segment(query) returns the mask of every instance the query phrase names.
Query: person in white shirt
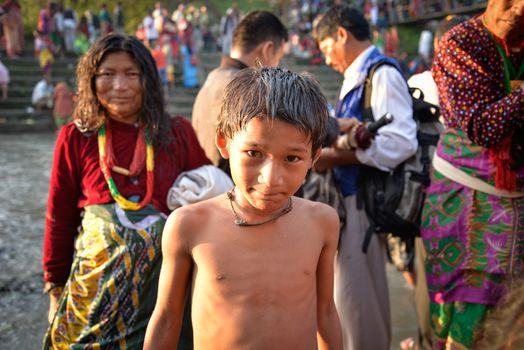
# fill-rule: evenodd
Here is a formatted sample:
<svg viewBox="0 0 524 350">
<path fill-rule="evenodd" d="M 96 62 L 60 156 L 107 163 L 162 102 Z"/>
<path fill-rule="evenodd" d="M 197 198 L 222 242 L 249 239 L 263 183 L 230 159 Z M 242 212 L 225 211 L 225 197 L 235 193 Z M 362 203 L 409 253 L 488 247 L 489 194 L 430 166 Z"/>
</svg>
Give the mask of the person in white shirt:
<svg viewBox="0 0 524 350">
<path fill-rule="evenodd" d="M 149 43 L 156 41 L 158 38 L 158 32 L 155 27 L 155 23 L 152 15 L 152 11 L 150 10 L 149 9 L 148 13 L 143 20 L 143 25 L 146 42 L 146 46 L 151 47 Z"/>
<path fill-rule="evenodd" d="M 341 323 L 343 335 L 344 349 L 369 349 L 384 350 L 389 349 L 391 337 L 390 310 L 386 273 L 386 251 L 384 242 L 376 235 L 371 238 L 367 253 L 362 252 L 363 240 L 370 223 L 364 210 L 357 208 L 356 197 L 358 175 L 364 165 L 387 171 L 393 169 L 416 152 L 417 146 L 416 132 L 417 127 L 413 118 L 412 101 L 407 85 L 397 61 L 383 55 L 372 43 L 369 25 L 362 13 L 355 8 L 347 5 L 336 5 L 328 10 L 315 25 L 314 35 L 327 64 L 345 76 L 335 114 L 343 132 L 364 122 L 362 107 L 364 83 L 372 66 L 381 62 L 387 63 L 378 68 L 372 78 L 371 109 L 375 121 L 388 112 L 394 116 L 394 122 L 382 127 L 368 149 L 350 149 L 324 148 L 315 166 L 316 172 L 332 168 L 343 197 L 347 212 L 346 224 L 340 236 L 339 249 L 335 262 L 335 300 Z"/>
<path fill-rule="evenodd" d="M 41 111 L 43 109 L 51 109 L 53 105 L 53 96 L 54 88 L 51 79 L 50 75 L 45 75 L 43 79 L 38 82 L 35 86 L 32 93 L 32 103 L 36 108 L 37 111 Z"/>
<path fill-rule="evenodd" d="M 64 12 L 64 36 L 65 48 L 66 52 L 70 53 L 74 53 L 74 43 L 76 36 L 77 18 L 74 10 L 69 6 Z"/>
<path fill-rule="evenodd" d="M 234 31 L 238 23 L 238 17 L 234 8 L 227 8 L 226 15 L 221 18 L 220 25 L 221 35 L 221 39 L 222 55 L 228 55 L 230 54 Z"/>
<path fill-rule="evenodd" d="M 164 9 L 161 2 L 155 2 L 155 8 L 152 13 L 152 15 L 154 26 L 158 34 L 158 35 L 162 34 L 164 22 Z"/>
<path fill-rule="evenodd" d="M 431 59 L 433 44 L 433 33 L 429 30 L 426 29 L 421 32 L 419 39 L 418 48 L 418 52 L 419 56 L 423 59 L 426 64 L 430 63 Z"/>
</svg>

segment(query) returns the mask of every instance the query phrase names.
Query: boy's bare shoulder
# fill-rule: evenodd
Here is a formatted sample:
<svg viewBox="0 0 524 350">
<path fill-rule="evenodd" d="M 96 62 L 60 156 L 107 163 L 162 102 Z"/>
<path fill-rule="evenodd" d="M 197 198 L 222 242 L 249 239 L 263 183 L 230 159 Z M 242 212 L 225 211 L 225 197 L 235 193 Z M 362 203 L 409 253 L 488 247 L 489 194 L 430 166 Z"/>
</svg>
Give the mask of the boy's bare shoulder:
<svg viewBox="0 0 524 350">
<path fill-rule="evenodd" d="M 339 222 L 338 214 L 335 209 L 328 205 L 324 203 L 310 200 L 298 197 L 293 197 L 294 207 L 303 212 L 303 214 L 310 218 L 314 220 L 333 221 Z"/>
<path fill-rule="evenodd" d="M 181 207 L 173 211 L 169 216 L 166 225 L 172 231 L 176 231 L 178 236 L 185 236 L 185 234 L 193 236 L 199 232 L 203 228 L 212 225 L 214 219 L 223 209 L 223 199 L 219 196 L 206 200 Z"/>
</svg>

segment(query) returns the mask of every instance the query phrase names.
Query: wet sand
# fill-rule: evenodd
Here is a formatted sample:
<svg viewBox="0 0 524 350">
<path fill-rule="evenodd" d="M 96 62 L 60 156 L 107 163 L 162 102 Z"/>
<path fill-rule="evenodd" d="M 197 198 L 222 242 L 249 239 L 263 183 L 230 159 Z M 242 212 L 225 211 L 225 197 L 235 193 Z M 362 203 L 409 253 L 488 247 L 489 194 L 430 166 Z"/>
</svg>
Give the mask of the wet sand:
<svg viewBox="0 0 524 350">
<path fill-rule="evenodd" d="M 48 298 L 41 293 L 43 287 L 41 265 L 43 238 L 43 228 L 46 206 L 49 177 L 55 134 L 51 133 L 30 134 L 0 135 L 0 294 L 0 348 L 7 349 L 28 350 L 39 349 L 47 323 Z M 406 288 L 402 276 L 392 266 L 388 266 L 388 275 L 390 290 L 393 331 L 392 350 L 399 349 L 400 340 L 416 334 L 416 319 L 413 302 L 413 292 Z"/>
</svg>

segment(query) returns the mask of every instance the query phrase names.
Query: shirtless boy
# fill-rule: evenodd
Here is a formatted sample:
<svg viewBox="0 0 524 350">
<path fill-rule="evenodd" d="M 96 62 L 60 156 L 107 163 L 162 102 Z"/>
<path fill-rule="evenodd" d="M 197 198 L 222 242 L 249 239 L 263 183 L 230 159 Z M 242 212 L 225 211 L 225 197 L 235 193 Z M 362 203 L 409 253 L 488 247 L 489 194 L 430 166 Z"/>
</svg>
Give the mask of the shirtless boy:
<svg viewBox="0 0 524 350">
<path fill-rule="evenodd" d="M 293 197 L 319 153 L 327 117 L 326 101 L 317 82 L 310 76 L 276 68 L 248 68 L 238 73 L 226 89 L 215 142 L 222 156 L 230 160 L 231 172 L 235 187 L 230 193 L 178 209 L 170 215 L 163 233 L 163 260 L 156 306 L 148 326 L 144 349 L 173 349 L 177 342 L 182 320 L 185 290 L 190 278 L 192 282 L 192 317 L 195 349 L 342 349 L 340 325 L 333 298 L 333 262 L 338 240 L 339 220 L 336 211 L 327 205 Z"/>
</svg>

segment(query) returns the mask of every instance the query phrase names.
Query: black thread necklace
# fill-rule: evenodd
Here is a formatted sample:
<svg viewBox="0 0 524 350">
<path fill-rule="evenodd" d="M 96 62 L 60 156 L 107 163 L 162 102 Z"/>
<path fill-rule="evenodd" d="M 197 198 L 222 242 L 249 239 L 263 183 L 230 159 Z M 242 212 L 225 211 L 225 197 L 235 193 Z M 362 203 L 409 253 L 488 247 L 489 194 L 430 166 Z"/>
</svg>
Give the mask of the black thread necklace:
<svg viewBox="0 0 524 350">
<path fill-rule="evenodd" d="M 270 218 L 266 220 L 260 222 L 252 223 L 247 222 L 247 221 L 239 216 L 234 207 L 235 195 L 234 190 L 236 189 L 234 188 L 226 193 L 230 203 L 231 209 L 235 218 L 234 223 L 238 226 L 257 226 L 265 224 L 275 220 L 284 215 L 288 213 L 292 210 L 292 201 L 291 197 L 289 198 L 286 206 L 279 212 Z"/>
</svg>

